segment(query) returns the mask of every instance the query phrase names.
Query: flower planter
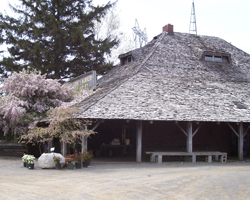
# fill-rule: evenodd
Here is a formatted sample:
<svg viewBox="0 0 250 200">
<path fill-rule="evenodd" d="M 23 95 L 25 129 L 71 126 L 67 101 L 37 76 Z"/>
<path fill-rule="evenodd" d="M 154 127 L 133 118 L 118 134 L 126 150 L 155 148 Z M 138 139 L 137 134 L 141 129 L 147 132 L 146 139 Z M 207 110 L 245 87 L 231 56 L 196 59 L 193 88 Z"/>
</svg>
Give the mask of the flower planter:
<svg viewBox="0 0 250 200">
<path fill-rule="evenodd" d="M 56 163 L 55 165 L 55 169 L 61 169 L 61 164 L 60 163 Z"/>
<path fill-rule="evenodd" d="M 34 165 L 35 159 L 34 155 L 23 154 L 25 155 L 22 157 L 23 164 L 24 162 L 23 166 L 28 168 L 29 169 L 34 169 Z"/>
<path fill-rule="evenodd" d="M 87 161 L 82 163 L 83 165 L 83 167 L 88 167 L 89 165 Z"/>
<path fill-rule="evenodd" d="M 81 169 L 81 162 L 75 162 L 76 169 Z"/>
<path fill-rule="evenodd" d="M 87 160 L 89 161 L 86 161 L 89 166 L 91 164 L 91 160 Z"/>
<path fill-rule="evenodd" d="M 34 169 L 34 163 L 32 164 L 27 164 L 27 168 L 30 169 Z"/>
<path fill-rule="evenodd" d="M 72 169 L 72 171 L 74 167 L 73 163 L 67 163 L 67 167 L 68 169 Z"/>
</svg>

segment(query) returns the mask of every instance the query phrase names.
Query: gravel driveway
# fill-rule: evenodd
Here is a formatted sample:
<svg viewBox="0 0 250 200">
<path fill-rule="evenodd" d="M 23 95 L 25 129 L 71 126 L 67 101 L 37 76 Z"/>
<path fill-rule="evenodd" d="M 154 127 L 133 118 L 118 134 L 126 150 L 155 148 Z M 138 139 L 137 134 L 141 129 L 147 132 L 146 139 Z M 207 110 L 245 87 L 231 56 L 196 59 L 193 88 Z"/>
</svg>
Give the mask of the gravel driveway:
<svg viewBox="0 0 250 200">
<path fill-rule="evenodd" d="M 204 162 L 192 163 L 171 162 L 160 164 L 155 163 L 115 162 L 110 163 L 99 160 L 94 160 L 89 168 L 76 169 L 72 170 L 64 169 L 60 170 L 50 169 L 42 169 L 38 167 L 36 161 L 34 170 L 29 170 L 22 165 L 21 158 L 0 157 L 0 199 L 23 199 L 27 200 L 32 199 L 86 199 L 90 200 L 105 199 L 122 199 L 148 199 L 153 200 L 164 199 L 214 199 L 222 200 L 231 199 L 250 199 L 250 162 L 240 162 L 216 163 L 208 164 Z"/>
</svg>

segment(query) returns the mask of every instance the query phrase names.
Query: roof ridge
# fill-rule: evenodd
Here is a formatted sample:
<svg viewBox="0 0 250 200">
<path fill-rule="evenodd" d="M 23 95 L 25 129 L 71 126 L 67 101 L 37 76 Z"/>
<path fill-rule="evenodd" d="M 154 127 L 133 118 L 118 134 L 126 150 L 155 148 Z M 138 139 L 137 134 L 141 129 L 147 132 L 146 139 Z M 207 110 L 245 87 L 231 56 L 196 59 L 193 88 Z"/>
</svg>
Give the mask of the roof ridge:
<svg viewBox="0 0 250 200">
<path fill-rule="evenodd" d="M 155 51 L 156 47 L 159 46 L 160 43 L 164 37 L 166 33 L 167 32 L 163 32 L 161 36 L 159 38 L 157 42 L 153 45 L 149 51 L 149 52 L 146 57 L 141 60 L 143 60 L 135 70 L 127 77 L 119 83 L 117 84 L 93 102 L 82 109 L 83 113 L 85 111 L 98 102 L 106 96 L 116 89 L 121 85 L 127 81 L 129 79 L 135 75 L 140 71 L 143 66 L 143 65 L 152 55 Z M 142 59 L 140 59 L 136 62 L 138 62 Z"/>
<path fill-rule="evenodd" d="M 156 47 L 159 46 L 160 43 L 164 37 L 166 33 L 167 32 L 163 32 L 159 39 L 158 40 L 153 46 L 151 49 L 153 50 L 148 54 L 147 54 L 146 58 L 143 59 L 143 60 L 137 69 L 137 71 L 135 68 L 135 71 L 131 77 L 138 73 L 141 69 L 145 63 L 152 55 L 155 51 Z"/>
</svg>

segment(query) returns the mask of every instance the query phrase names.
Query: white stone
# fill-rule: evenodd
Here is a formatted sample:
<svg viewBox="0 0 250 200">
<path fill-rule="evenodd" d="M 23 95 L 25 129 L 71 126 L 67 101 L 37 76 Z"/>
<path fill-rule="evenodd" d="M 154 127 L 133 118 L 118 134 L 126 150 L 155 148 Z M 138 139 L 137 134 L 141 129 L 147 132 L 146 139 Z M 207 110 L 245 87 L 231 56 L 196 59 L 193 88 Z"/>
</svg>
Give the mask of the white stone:
<svg viewBox="0 0 250 200">
<path fill-rule="evenodd" d="M 38 163 L 39 167 L 44 168 L 53 168 L 55 167 L 55 163 L 53 158 L 54 156 L 59 157 L 60 157 L 60 162 L 61 164 L 65 164 L 65 158 L 59 153 L 43 153 L 38 159 Z"/>
</svg>

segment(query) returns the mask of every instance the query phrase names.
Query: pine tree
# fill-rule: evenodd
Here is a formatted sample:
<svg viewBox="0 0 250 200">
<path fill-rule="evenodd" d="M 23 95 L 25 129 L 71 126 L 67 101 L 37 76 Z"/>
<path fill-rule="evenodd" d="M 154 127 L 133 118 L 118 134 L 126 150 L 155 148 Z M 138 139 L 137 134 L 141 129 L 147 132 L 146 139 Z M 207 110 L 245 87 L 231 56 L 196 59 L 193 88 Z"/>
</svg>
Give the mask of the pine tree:
<svg viewBox="0 0 250 200">
<path fill-rule="evenodd" d="M 12 10 L 16 13 L 15 17 L 0 14 L 0 44 L 6 44 L 10 46 L 8 49 L 9 55 L 4 57 L 0 62 L 1 66 L 0 72 L 6 76 L 9 72 L 20 71 L 24 68 L 31 70 L 37 70 L 47 74 L 47 77 L 61 79 L 71 78 L 95 69 L 98 73 L 105 73 L 113 65 L 105 62 L 104 56 L 110 54 L 111 49 L 118 45 L 118 38 L 95 39 L 94 23 L 101 20 L 107 12 L 114 4 L 110 3 L 103 6 L 93 6 L 92 0 L 21 0 L 21 6 L 11 6 Z"/>
</svg>

